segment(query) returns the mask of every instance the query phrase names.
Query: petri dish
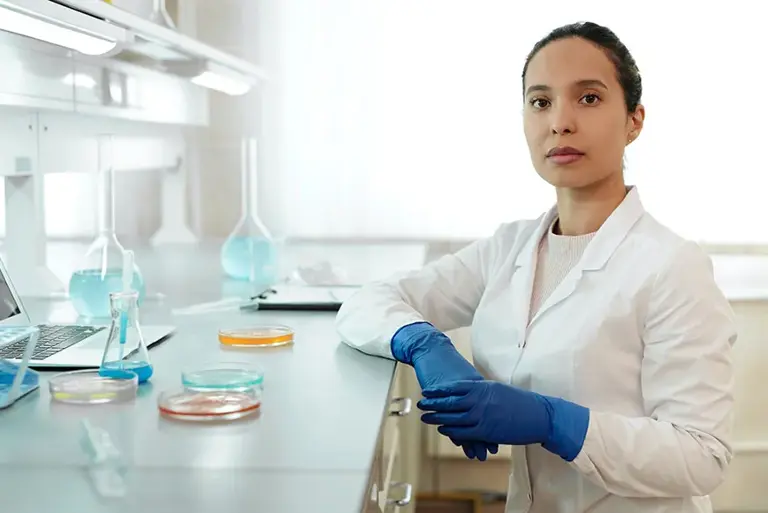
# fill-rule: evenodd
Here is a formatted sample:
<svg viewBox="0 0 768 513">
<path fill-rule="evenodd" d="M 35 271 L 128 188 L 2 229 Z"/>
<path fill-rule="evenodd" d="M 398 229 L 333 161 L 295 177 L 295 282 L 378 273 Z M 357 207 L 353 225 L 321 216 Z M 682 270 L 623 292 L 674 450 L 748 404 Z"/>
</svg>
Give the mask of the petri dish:
<svg viewBox="0 0 768 513">
<path fill-rule="evenodd" d="M 293 343 L 294 339 L 294 332 L 290 327 L 279 325 L 252 326 L 251 327 L 219 330 L 218 336 L 220 343 L 227 346 L 240 347 L 272 347 L 281 346 Z"/>
<path fill-rule="evenodd" d="M 246 391 L 254 389 L 260 390 L 263 386 L 264 372 L 260 367 L 252 364 L 240 362 L 222 362 L 203 365 L 182 370 L 182 384 L 186 389 L 194 391 L 214 391 L 239 390 Z"/>
<path fill-rule="evenodd" d="M 162 392 L 158 398 L 158 409 L 163 416 L 179 420 L 203 422 L 236 420 L 256 413 L 261 405 L 261 401 L 257 394 L 247 391 L 197 391 L 185 389 L 178 391 Z"/>
<path fill-rule="evenodd" d="M 136 397 L 138 385 L 138 376 L 132 371 L 123 371 L 122 375 L 101 376 L 98 369 L 83 370 L 61 373 L 49 378 L 49 388 L 52 399 L 59 402 L 74 404 L 99 404 L 130 401 Z"/>
</svg>

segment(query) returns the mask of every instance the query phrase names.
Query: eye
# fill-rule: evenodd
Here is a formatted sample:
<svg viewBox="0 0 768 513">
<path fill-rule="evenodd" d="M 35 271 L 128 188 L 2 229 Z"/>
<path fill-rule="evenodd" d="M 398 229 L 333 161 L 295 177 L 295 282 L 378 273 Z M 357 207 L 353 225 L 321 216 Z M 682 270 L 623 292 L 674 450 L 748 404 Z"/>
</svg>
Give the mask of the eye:
<svg viewBox="0 0 768 513">
<path fill-rule="evenodd" d="M 534 98 L 529 101 L 529 102 L 535 109 L 539 110 L 545 108 L 549 103 L 549 101 L 545 99 L 541 98 Z"/>
<path fill-rule="evenodd" d="M 586 94 L 581 98 L 581 102 L 586 104 L 589 105 L 595 105 L 600 102 L 600 98 L 595 94 Z"/>
</svg>

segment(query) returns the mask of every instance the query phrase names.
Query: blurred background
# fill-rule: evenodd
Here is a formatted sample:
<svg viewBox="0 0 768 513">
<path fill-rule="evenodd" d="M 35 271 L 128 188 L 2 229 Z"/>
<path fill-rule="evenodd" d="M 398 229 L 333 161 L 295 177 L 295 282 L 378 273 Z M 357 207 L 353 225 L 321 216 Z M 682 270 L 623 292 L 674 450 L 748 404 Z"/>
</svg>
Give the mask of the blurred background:
<svg viewBox="0 0 768 513">
<path fill-rule="evenodd" d="M 764 138 L 760 127 L 768 111 L 758 92 L 763 48 L 761 19 L 742 10 L 681 2 L 666 4 L 661 17 L 655 8 L 629 9 L 620 4 L 598 0 L 585 6 L 563 1 L 522 8 L 507 1 L 445 1 L 169 0 L 168 10 L 181 18 L 179 30 L 260 66 L 267 78 L 245 96 L 210 95 L 209 122 L 199 129 L 183 128 L 184 142 L 195 150 L 187 164 L 186 220 L 191 230 L 200 238 L 226 237 L 240 215 L 239 139 L 244 133 L 258 137 L 258 212 L 270 228 L 286 236 L 319 239 L 341 238 L 469 240 L 489 234 L 503 221 L 538 215 L 554 201 L 551 189 L 533 172 L 522 130 L 521 73 L 524 59 L 534 43 L 556 26 L 585 18 L 611 27 L 632 51 L 642 72 L 647 121 L 641 138 L 627 149 L 628 181 L 638 185 L 648 210 L 682 234 L 711 245 L 765 245 L 768 239 L 758 208 L 763 202 L 765 162 L 759 155 Z M 49 238 L 91 238 L 96 232 L 95 178 L 79 154 L 67 159 L 53 158 L 44 180 L 45 232 Z M 118 235 L 146 241 L 161 227 L 160 172 L 118 175 L 118 203 L 141 197 L 141 208 L 118 208 Z M 144 15 L 151 13 L 153 0 L 113 0 L 114 5 Z M 2 137 L 10 147 L 14 138 Z"/>
<path fill-rule="evenodd" d="M 768 476 L 768 420 L 764 376 L 768 368 L 765 332 L 768 327 L 768 231 L 763 220 L 768 167 L 763 156 L 768 105 L 762 94 L 765 55 L 764 20 L 756 5 L 742 0 L 727 3 L 667 2 L 662 5 L 603 1 L 520 3 L 503 0 L 110 0 L 110 5 L 141 19 L 167 25 L 184 39 L 140 40 L 125 50 L 103 57 L 72 56 L 64 50 L 7 31 L 0 34 L 0 240 L 23 294 L 44 294 L 67 281 L 86 245 L 96 237 L 103 219 L 98 169 L 105 167 L 100 138 L 111 136 L 116 236 L 131 248 L 196 244 L 217 246 L 231 234 L 243 214 L 243 138 L 256 141 L 245 200 L 278 240 L 300 244 L 416 246 L 414 266 L 492 233 L 500 223 L 540 215 L 554 203 L 554 193 L 533 170 L 522 129 L 522 67 L 533 44 L 557 26 L 586 19 L 611 27 L 634 55 L 642 74 L 647 118 L 642 136 L 627 149 L 627 181 L 638 186 L 646 208 L 662 222 L 726 260 L 716 260 L 716 275 L 740 317 L 739 392 L 736 458 L 731 476 L 714 498 L 719 511 L 768 511 L 763 488 Z M 465 504 L 492 503 L 506 490 L 509 466 L 506 453 L 485 464 L 467 461 L 458 449 L 417 422 L 403 430 L 403 473 L 418 481 L 421 511 L 468 511 Z M 208 66 L 230 67 L 217 82 L 189 81 L 185 57 L 197 53 Z M 461 351 L 469 357 L 467 332 L 450 334 Z M 316 252 L 305 263 L 336 262 L 326 253 Z M 399 376 L 396 385 L 412 392 L 412 376 Z M 50 268 L 52 277 L 40 279 L 40 269 Z M 54 246 L 72 248 L 52 256 Z"/>
</svg>

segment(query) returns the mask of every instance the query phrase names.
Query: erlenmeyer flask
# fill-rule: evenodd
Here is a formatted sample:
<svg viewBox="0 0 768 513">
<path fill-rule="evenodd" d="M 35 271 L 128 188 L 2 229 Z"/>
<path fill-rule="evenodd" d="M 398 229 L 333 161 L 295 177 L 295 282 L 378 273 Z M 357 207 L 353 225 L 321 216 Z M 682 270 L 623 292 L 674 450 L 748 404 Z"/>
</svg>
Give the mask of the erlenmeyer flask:
<svg viewBox="0 0 768 513">
<path fill-rule="evenodd" d="M 110 317 L 110 293 L 122 290 L 122 263 L 124 249 L 115 235 L 114 186 L 113 178 L 114 168 L 112 160 L 112 136 L 101 136 L 98 141 L 98 152 L 97 191 L 99 234 L 87 250 L 83 259 L 70 278 L 69 287 L 69 295 L 75 309 L 81 317 L 92 319 Z M 145 284 L 138 268 L 134 263 L 134 274 L 131 287 L 139 293 L 139 302 L 145 297 Z"/>
<path fill-rule="evenodd" d="M 133 290 L 121 292 L 114 292 L 109 294 L 109 300 L 112 319 L 107 342 L 99 372 L 101 376 L 118 378 L 125 377 L 125 371 L 133 371 L 138 377 L 139 384 L 146 381 L 153 375 L 153 368 L 151 364 L 147 347 L 141 331 L 138 312 L 138 292 Z"/>
<path fill-rule="evenodd" d="M 256 164 L 257 152 L 255 139 L 244 139 L 242 145 L 242 216 L 222 247 L 221 256 L 223 270 L 229 277 L 239 280 L 248 280 L 254 292 L 259 293 L 270 287 L 277 279 L 277 245 L 271 233 L 259 218 L 255 206 Z"/>
</svg>

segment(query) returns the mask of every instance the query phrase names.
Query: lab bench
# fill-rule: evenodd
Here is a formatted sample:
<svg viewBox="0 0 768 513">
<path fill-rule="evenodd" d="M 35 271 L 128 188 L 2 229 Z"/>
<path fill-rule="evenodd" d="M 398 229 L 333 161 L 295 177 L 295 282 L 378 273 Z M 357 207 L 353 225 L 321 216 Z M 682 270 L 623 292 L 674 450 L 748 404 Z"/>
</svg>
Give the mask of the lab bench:
<svg viewBox="0 0 768 513">
<path fill-rule="evenodd" d="M 415 495 L 414 484 L 403 480 L 401 422 L 418 420 L 418 415 L 408 415 L 412 402 L 398 397 L 395 361 L 367 356 L 340 343 L 334 327 L 334 312 L 243 312 L 233 309 L 196 315 L 172 315 L 172 309 L 192 302 L 216 299 L 222 277 L 212 252 L 176 259 L 178 277 L 186 269 L 187 282 L 171 280 L 158 259 L 154 266 L 147 255 L 138 250 L 137 260 L 149 283 L 162 283 L 163 299 L 149 294 L 141 312 L 142 324 L 174 324 L 178 329 L 169 339 L 149 349 L 155 373 L 132 403 L 76 406 L 51 401 L 46 381 L 54 372 L 44 372 L 40 390 L 0 413 L 0 487 L 3 509 L 20 513 L 47 511 L 89 513 L 138 511 L 199 513 L 212 511 L 293 513 L 303 511 L 343 513 L 391 511 Z M 181 370 L 188 366 L 223 361 L 255 362 L 265 370 L 263 403 L 258 415 L 228 423 L 187 423 L 161 417 L 156 406 L 159 393 L 180 386 Z M 119 498 L 102 497 L 94 485 L 93 468 L 83 447 L 82 418 L 107 432 L 123 458 L 120 470 L 125 493 Z M 263 323 L 285 324 L 296 330 L 294 345 L 261 349 L 229 349 L 218 344 L 218 329 Z M 24 301 L 34 321 L 71 322 L 78 320 L 68 301 L 43 299 Z M 208 253 L 207 263 L 196 261 Z"/>
<path fill-rule="evenodd" d="M 137 508 L 154 512 L 329 512 L 412 512 L 417 492 L 430 490 L 430 482 L 418 483 L 419 474 L 437 461 L 446 468 L 438 489 L 448 491 L 455 480 L 466 488 L 468 477 L 487 488 L 506 489 L 508 452 L 495 456 L 493 467 L 466 461 L 460 449 L 421 426 L 415 405 L 419 390 L 411 369 L 385 359 L 370 357 L 339 343 L 332 313 L 223 311 L 199 315 L 172 315 L 172 309 L 215 300 L 232 292 L 236 285 L 221 278 L 217 244 L 136 249 L 137 262 L 146 279 L 149 296 L 141 311 L 143 324 L 175 324 L 175 336 L 150 350 L 156 373 L 133 404 L 75 407 L 51 402 L 45 381 L 39 391 L 0 414 L 0 491 L 4 511 L 26 512 L 131 513 Z M 755 476 L 765 475 L 766 455 L 764 394 L 758 393 L 768 356 L 763 334 L 768 330 L 768 258 L 719 256 L 714 262 L 718 281 L 736 310 L 740 333 L 735 355 L 738 371 L 736 454 L 730 478 L 712 497 L 718 509 L 748 509 L 767 505 Z M 160 392 L 180 385 L 180 370 L 188 365 L 227 360 L 255 362 L 266 368 L 264 404 L 258 417 L 217 425 L 188 424 L 160 418 L 155 403 Z M 309 243 L 292 247 L 282 257 L 284 275 L 293 268 L 326 259 L 343 268 L 352 282 L 364 281 L 422 265 L 427 252 L 423 245 L 327 245 Z M 107 430 L 125 459 L 126 496 L 117 500 L 100 497 L 93 486 L 81 442 L 80 419 Z M 263 351 L 225 350 L 215 338 L 219 328 L 273 322 L 291 325 L 297 332 L 295 345 Z M 87 249 L 83 244 L 48 243 L 48 265 L 64 281 Z M 69 303 L 59 300 L 26 300 L 34 321 L 71 322 L 77 318 Z M 450 334 L 460 351 L 470 357 L 466 329 Z"/>
</svg>

